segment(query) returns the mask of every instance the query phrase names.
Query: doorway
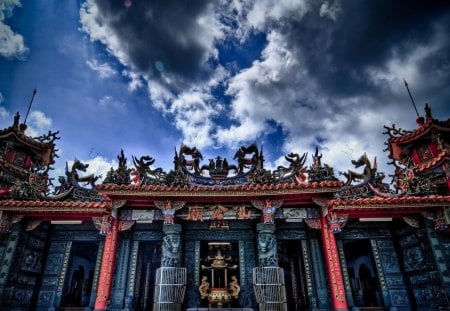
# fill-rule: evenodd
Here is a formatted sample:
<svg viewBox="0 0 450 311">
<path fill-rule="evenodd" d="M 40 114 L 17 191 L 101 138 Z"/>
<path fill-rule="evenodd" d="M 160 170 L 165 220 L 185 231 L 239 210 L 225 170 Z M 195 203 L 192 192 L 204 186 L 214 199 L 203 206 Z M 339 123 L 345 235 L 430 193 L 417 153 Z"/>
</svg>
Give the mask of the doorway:
<svg viewBox="0 0 450 311">
<path fill-rule="evenodd" d="M 153 241 L 149 242 L 140 242 L 136 267 L 136 271 L 135 292 L 133 306 L 134 304 L 134 310 L 139 311 L 148 311 L 152 310 L 155 281 L 155 275 L 157 268 L 159 268 L 161 264 L 161 243 Z"/>
<path fill-rule="evenodd" d="M 352 241 L 344 241 L 343 244 L 346 263 L 353 299 L 355 306 L 362 308 L 367 307 L 382 307 L 382 299 L 381 292 L 371 246 L 370 240 L 354 240 Z"/>
<path fill-rule="evenodd" d="M 89 305 L 95 269 L 96 260 L 99 246 L 99 242 L 74 242 L 72 246 L 69 269 L 67 271 L 67 277 L 62 295 L 63 299 L 61 306 L 64 307 L 88 307 Z"/>
<path fill-rule="evenodd" d="M 304 266 L 302 258 L 301 245 L 299 241 L 291 240 L 285 241 L 278 241 L 278 257 L 279 265 L 284 271 L 285 284 L 286 292 L 286 296 L 288 311 L 296 311 L 305 310 L 308 308 L 307 301 L 307 289 L 304 275 Z"/>
</svg>

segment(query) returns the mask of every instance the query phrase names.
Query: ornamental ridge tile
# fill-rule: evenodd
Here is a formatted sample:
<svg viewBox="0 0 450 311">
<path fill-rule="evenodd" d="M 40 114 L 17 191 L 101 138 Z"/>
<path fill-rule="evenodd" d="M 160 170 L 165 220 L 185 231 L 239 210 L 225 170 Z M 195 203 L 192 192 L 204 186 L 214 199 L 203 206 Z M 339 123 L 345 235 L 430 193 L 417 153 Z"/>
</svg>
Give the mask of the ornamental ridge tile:
<svg viewBox="0 0 450 311">
<path fill-rule="evenodd" d="M 135 185 L 128 185 L 106 184 L 99 185 L 95 188 L 99 191 L 105 191 L 103 192 L 119 190 L 127 191 L 144 191 L 167 192 L 201 192 L 206 191 L 219 192 L 242 191 L 254 191 L 275 190 L 298 189 L 331 188 L 342 187 L 344 183 L 341 181 L 323 181 L 319 182 L 303 183 L 297 184 L 293 183 L 277 184 L 263 185 L 257 184 L 237 185 L 222 187 L 216 185 L 212 186 L 200 185 L 180 186 L 148 185 L 139 186 Z"/>
<path fill-rule="evenodd" d="M 405 143 L 418 137 L 423 134 L 424 134 L 433 128 L 433 127 L 438 128 L 444 130 L 450 130 L 450 124 L 449 120 L 445 121 L 440 121 L 433 119 L 429 119 L 431 120 L 428 120 L 422 125 L 418 128 L 404 135 L 396 137 L 392 137 L 388 140 L 392 143 Z"/>
<path fill-rule="evenodd" d="M 411 203 L 443 203 L 450 202 L 450 196 L 440 196 L 433 195 L 429 196 L 425 196 L 421 197 L 417 196 L 409 196 L 389 198 L 376 197 L 350 200 L 346 199 L 335 199 L 328 201 L 328 207 L 331 208 L 338 206 L 345 205 L 375 204 L 391 204 L 396 205 L 394 204 Z"/>
</svg>

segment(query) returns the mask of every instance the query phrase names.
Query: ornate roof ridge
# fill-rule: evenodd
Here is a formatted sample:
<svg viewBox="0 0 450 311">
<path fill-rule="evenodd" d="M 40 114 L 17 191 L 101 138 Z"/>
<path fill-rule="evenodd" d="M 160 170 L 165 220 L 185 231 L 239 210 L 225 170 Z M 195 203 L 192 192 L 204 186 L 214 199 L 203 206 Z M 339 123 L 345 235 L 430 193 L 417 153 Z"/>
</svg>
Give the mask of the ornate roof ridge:
<svg viewBox="0 0 450 311">
<path fill-rule="evenodd" d="M 422 125 L 418 127 L 418 128 L 406 133 L 401 136 L 390 137 L 388 142 L 397 143 L 407 143 L 420 137 L 428 133 L 432 128 L 436 128 L 442 130 L 450 131 L 450 119 L 446 121 L 439 121 L 435 119 L 429 119 Z"/>
<path fill-rule="evenodd" d="M 392 204 L 415 203 L 445 203 L 450 202 L 450 196 L 436 195 L 420 196 L 408 195 L 403 196 L 387 197 L 382 197 L 374 196 L 376 197 L 355 198 L 351 199 L 345 198 L 336 198 L 328 201 L 327 204 L 329 208 L 332 208 L 339 205 L 348 205 L 371 204 L 385 204 L 387 203 Z"/>
<path fill-rule="evenodd" d="M 270 190 L 293 189 L 324 188 L 340 188 L 344 183 L 338 179 L 334 181 L 307 182 L 299 183 L 264 184 L 253 184 L 231 185 L 226 186 L 216 185 L 179 185 L 175 186 L 171 185 L 146 185 L 120 184 L 105 184 L 97 185 L 96 188 L 98 192 L 107 191 L 123 190 L 136 191 L 159 191 L 163 192 L 182 191 L 215 191 L 219 192 L 238 191 Z"/>
</svg>

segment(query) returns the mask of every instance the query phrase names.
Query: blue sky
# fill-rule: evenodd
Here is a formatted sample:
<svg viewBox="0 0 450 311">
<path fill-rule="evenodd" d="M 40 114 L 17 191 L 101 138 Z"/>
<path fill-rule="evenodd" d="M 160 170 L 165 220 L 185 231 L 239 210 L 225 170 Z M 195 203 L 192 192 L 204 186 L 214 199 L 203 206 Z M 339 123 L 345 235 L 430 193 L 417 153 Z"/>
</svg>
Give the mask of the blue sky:
<svg viewBox="0 0 450 311">
<path fill-rule="evenodd" d="M 154 166 L 172 169 L 173 149 L 183 143 L 200 148 L 206 160 L 219 155 L 231 158 L 239 146 L 255 142 L 264 146 L 267 167 L 273 168 L 282 163 L 284 154 L 291 152 L 313 152 L 317 144 L 322 150 L 324 162 L 334 166 L 336 171 L 351 168 L 350 158 L 358 158 L 364 151 L 372 158 L 377 156 L 380 168 L 387 170 L 383 126 L 392 124 L 409 129 L 415 128 L 415 114 L 402 80 L 407 79 L 421 114 L 426 101 L 430 104 L 435 118 L 446 119 L 450 116 L 450 6 L 447 1 L 318 1 L 289 0 L 219 1 L 48 0 L 44 1 L 0 0 L 0 127 L 10 126 L 16 110 L 24 117 L 34 88 L 38 90 L 28 121 L 28 134 L 33 135 L 59 130 L 61 138 L 57 143 L 59 157 L 54 175 L 63 173 L 64 162 L 77 158 L 91 164 L 91 171 L 105 174 L 111 165 L 116 166 L 116 157 L 122 147 L 127 157 L 149 155 L 157 159 Z"/>
</svg>

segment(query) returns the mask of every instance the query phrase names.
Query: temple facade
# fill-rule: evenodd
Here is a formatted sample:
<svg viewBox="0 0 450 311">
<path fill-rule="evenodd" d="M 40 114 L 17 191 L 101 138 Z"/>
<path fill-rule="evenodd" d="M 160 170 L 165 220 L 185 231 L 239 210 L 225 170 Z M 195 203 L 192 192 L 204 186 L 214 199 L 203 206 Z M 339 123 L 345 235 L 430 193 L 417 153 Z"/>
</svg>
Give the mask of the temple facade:
<svg viewBox="0 0 450 311">
<path fill-rule="evenodd" d="M 65 167 L 65 175 L 54 181 L 47 176 L 57 156 L 58 131 L 36 138 L 29 137 L 17 113 L 12 126 L 0 131 L 0 310 L 151 310 L 155 311 L 202 310 L 290 311 L 305 310 L 448 310 L 450 293 L 450 119 L 442 121 L 433 118 L 427 104 L 424 117 L 417 118 L 417 129 L 407 130 L 385 125 L 386 151 L 395 171 L 387 185 L 384 173 L 377 171 L 377 164 L 366 153 L 349 163 L 349 171 L 337 174 L 322 160 L 323 154 L 317 148 L 311 154 L 286 154 L 287 165 L 272 171 L 265 168 L 263 148 L 255 144 L 239 148 L 232 160 L 221 157 L 205 160 L 198 148 L 182 145 L 174 151 L 174 168 L 168 172 L 154 166 L 155 160 L 149 156 L 133 156 L 129 163 L 122 150 L 117 158 L 119 165 L 107 171 L 101 184 L 96 184 L 98 176 L 88 175 L 89 166 L 76 159 Z"/>
</svg>

